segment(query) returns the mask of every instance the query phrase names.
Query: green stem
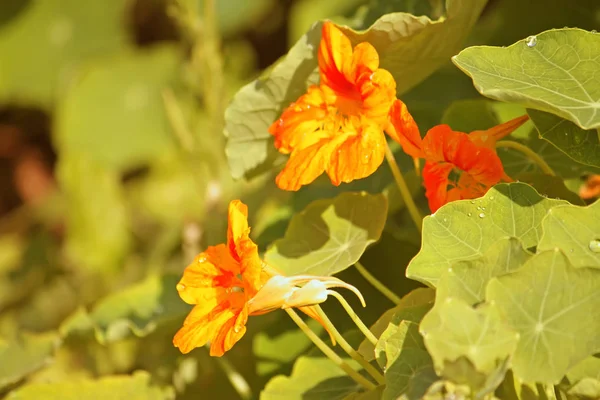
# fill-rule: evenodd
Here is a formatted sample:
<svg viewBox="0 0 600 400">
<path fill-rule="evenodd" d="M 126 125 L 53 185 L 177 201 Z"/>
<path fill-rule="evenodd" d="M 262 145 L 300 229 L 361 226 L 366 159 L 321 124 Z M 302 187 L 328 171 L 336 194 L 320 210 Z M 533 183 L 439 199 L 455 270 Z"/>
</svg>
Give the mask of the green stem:
<svg viewBox="0 0 600 400">
<path fill-rule="evenodd" d="M 370 273 L 360 262 L 356 262 L 355 266 L 359 273 L 372 285 L 378 290 L 386 297 L 396 305 L 400 304 L 401 298 L 395 294 L 381 282 Z"/>
<path fill-rule="evenodd" d="M 375 380 L 379 384 L 385 384 L 385 377 L 374 367 L 368 362 L 350 345 L 333 324 L 318 304 L 315 309 L 319 315 L 328 331 L 331 332 L 342 348 L 349 356 L 360 364 Z"/>
<path fill-rule="evenodd" d="M 376 388 L 376 385 L 375 385 L 356 371 L 339 356 L 321 339 L 310 328 L 294 310 L 290 309 L 285 310 L 292 319 L 307 336 L 324 354 L 356 382 L 368 390 L 372 390 Z"/>
<path fill-rule="evenodd" d="M 548 175 L 555 176 L 555 174 L 551 167 L 536 153 L 528 147 L 524 145 L 514 141 L 504 140 L 496 143 L 496 148 L 507 148 L 515 150 L 521 152 L 537 165 L 544 173 Z"/>
<path fill-rule="evenodd" d="M 216 357 L 214 358 L 226 374 L 227 378 L 230 382 L 236 391 L 243 400 L 248 400 L 252 399 L 252 393 L 249 385 L 242 375 L 238 372 L 234 366 L 223 356 L 221 357 Z"/>
<path fill-rule="evenodd" d="M 422 217 L 414 201 L 407 185 L 390 148 L 386 143 L 385 155 L 393 175 L 398 188 L 403 199 L 419 233 L 423 230 L 421 226 L 422 222 Z"/>
<path fill-rule="evenodd" d="M 367 339 L 371 344 L 376 345 L 378 340 L 375 336 L 364 323 L 354 311 L 352 308 L 342 295 L 335 291 L 331 290 L 332 291 L 328 291 L 328 294 L 334 296 L 341 304 L 345 310 L 352 320 Z"/>
</svg>

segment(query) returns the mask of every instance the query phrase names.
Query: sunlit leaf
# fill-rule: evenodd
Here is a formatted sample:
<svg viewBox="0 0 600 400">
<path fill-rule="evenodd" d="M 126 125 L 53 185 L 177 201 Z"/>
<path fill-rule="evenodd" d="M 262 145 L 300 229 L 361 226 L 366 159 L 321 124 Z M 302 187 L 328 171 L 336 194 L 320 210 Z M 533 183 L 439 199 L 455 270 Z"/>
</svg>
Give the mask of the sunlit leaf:
<svg viewBox="0 0 600 400">
<path fill-rule="evenodd" d="M 87 59 L 113 53 L 129 46 L 124 20 L 128 3 L 121 0 L 112 0 L 91 3 L 86 7 L 81 7 L 81 2 L 77 0 L 32 0 L 23 11 L 2 28 L 0 36 L 0 99 L 4 101 L 11 100 L 21 103 L 49 108 L 78 72 L 77 67 Z"/>
<path fill-rule="evenodd" d="M 593 400 L 600 398 L 600 380 L 592 378 L 584 378 L 578 382 L 570 388 L 567 392 L 567 394 L 576 398 L 576 399 Z"/>
<path fill-rule="evenodd" d="M 398 352 L 395 358 L 388 357 L 388 366 L 385 372 L 386 386 L 381 400 L 394 400 L 404 393 L 410 390 L 412 385 L 418 384 L 423 387 L 422 382 L 414 382 L 417 380 L 421 380 L 425 379 L 428 384 L 432 383 L 437 378 L 433 372 L 431 356 L 425 350 L 415 347 L 407 347 Z"/>
<path fill-rule="evenodd" d="M 15 383 L 51 362 L 51 357 L 60 342 L 60 340 L 56 334 L 52 333 L 38 335 L 26 334 L 17 337 L 11 340 L 7 340 L 0 338 L 0 394 L 5 387 Z"/>
<path fill-rule="evenodd" d="M 563 253 L 557 250 L 543 252 L 534 256 L 517 271 L 491 280 L 487 287 L 486 300 L 494 302 L 512 327 L 521 335 L 513 359 L 513 370 L 518 377 L 527 382 L 558 382 L 568 369 L 595 352 L 600 346 L 600 338 L 597 334 L 600 330 L 600 271 L 589 268 L 574 268 Z"/>
<path fill-rule="evenodd" d="M 576 382 L 586 377 L 594 378 L 595 379 L 600 380 L 600 358 L 596 357 L 588 357 L 576 365 L 567 372 L 566 376 L 570 382 Z"/>
<path fill-rule="evenodd" d="M 491 373 L 501 364 L 512 355 L 515 350 L 519 335 L 508 327 L 504 321 L 497 307 L 491 304 L 485 304 L 473 309 L 468 303 L 461 300 L 448 297 L 435 306 L 424 318 L 420 325 L 420 330 L 424 337 L 425 344 L 434 361 L 438 373 L 443 374 L 446 362 L 455 362 L 461 357 L 465 357 L 472 362 L 477 371 L 487 374 Z"/>
<path fill-rule="evenodd" d="M 144 336 L 154 330 L 160 322 L 174 318 L 182 318 L 191 308 L 180 299 L 175 288 L 179 277 L 174 275 L 167 275 L 161 276 L 152 275 L 145 280 L 122 291 L 110 295 L 99 302 L 90 313 L 90 317 L 96 329 L 96 337 L 102 343 L 115 341 L 127 336 L 130 331 L 139 336 Z"/>
<path fill-rule="evenodd" d="M 453 58 L 454 63 L 474 80 L 474 84 L 478 91 L 484 95 L 498 100 L 517 103 L 527 107 L 555 114 L 571 121 L 584 129 L 600 128 L 600 106 L 597 99 L 600 92 L 600 78 L 595 73 L 600 67 L 600 62 L 596 56 L 600 47 L 600 36 L 580 29 L 565 28 L 550 30 L 522 40 L 506 48 L 501 47 L 478 46 L 467 48 Z"/>
<path fill-rule="evenodd" d="M 411 347 L 425 350 L 423 340 L 419 332 L 419 324 L 408 320 L 403 320 L 396 324 L 390 323 L 385 331 L 381 335 L 375 347 L 375 354 L 378 364 L 387 369 L 396 360 L 403 349 Z"/>
<path fill-rule="evenodd" d="M 52 400 L 108 399 L 115 400 L 167 400 L 174 399 L 174 392 L 170 389 L 165 389 L 152 385 L 150 380 L 151 376 L 145 372 L 138 372 L 131 376 L 110 376 L 101 378 L 97 380 L 85 380 L 73 382 L 41 383 L 35 383 L 24 386 L 12 392 L 7 396 L 7 400 L 37 400 L 41 399 Z"/>
<path fill-rule="evenodd" d="M 542 222 L 543 233 L 537 250 L 550 250 L 556 248 L 562 248 L 574 267 L 589 267 L 600 268 L 600 200 L 596 202 L 588 207 L 566 206 L 561 206 L 551 210 Z"/>
<path fill-rule="evenodd" d="M 536 245 L 541 235 L 541 221 L 549 209 L 568 202 L 544 198 L 528 185 L 520 183 L 512 184 L 500 184 L 489 190 L 482 198 L 475 200 L 465 200 L 452 202 L 442 207 L 434 214 L 425 218 L 423 222 L 423 243 L 420 251 L 407 268 L 407 277 L 435 285 L 442 274 L 451 266 L 454 261 L 478 258 L 496 241 L 507 236 L 518 238 L 526 249 Z"/>
<path fill-rule="evenodd" d="M 315 201 L 303 211 L 293 217 L 284 238 L 274 242 L 265 254 L 266 262 L 290 275 L 302 274 L 325 275 L 332 275 L 345 269 L 357 262 L 368 245 L 378 239 L 381 234 L 387 214 L 387 199 L 382 195 L 372 195 L 364 193 L 344 193 L 333 199 Z"/>
<path fill-rule="evenodd" d="M 503 275 L 512 272 L 524 264 L 533 254 L 524 249 L 520 241 L 514 238 L 502 238 L 490 246 L 480 258 L 455 262 L 441 277 L 437 284 L 436 302 L 449 298 L 462 300 L 470 305 L 474 305 L 485 300 L 485 292 L 488 282 L 494 277 Z"/>
<path fill-rule="evenodd" d="M 330 360 L 326 358 L 317 358 L 299 357 L 295 364 L 291 376 L 277 376 L 270 381 L 261 392 L 260 396 L 260 400 L 312 400 L 343 399 L 345 396 L 359 391 L 361 387 L 349 377 L 336 365 Z"/>
</svg>

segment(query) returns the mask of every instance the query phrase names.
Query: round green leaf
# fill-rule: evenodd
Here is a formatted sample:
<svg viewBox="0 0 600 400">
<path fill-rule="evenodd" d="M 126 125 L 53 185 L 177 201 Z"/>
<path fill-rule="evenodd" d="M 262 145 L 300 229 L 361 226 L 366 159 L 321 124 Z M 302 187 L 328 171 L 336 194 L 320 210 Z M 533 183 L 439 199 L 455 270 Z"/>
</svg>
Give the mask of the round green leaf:
<svg viewBox="0 0 600 400">
<path fill-rule="evenodd" d="M 562 249 L 573 266 L 578 267 L 587 267 L 600 268 L 600 200 L 587 207 L 572 206 L 568 205 L 557 207 L 549 211 L 542 223 L 543 234 L 538 245 L 538 251 L 549 250 L 556 248 Z"/>
<path fill-rule="evenodd" d="M 454 63 L 473 79 L 476 89 L 485 96 L 502 101 L 517 103 L 527 107 L 555 114 L 573 122 L 583 129 L 600 128 L 600 76 L 596 73 L 600 68 L 600 61 L 597 56 L 600 49 L 600 35 L 579 29 L 565 28 L 547 31 L 520 41 L 508 47 L 475 46 L 466 49 L 453 58 Z"/>
<path fill-rule="evenodd" d="M 349 267 L 359 260 L 368 245 L 378 240 L 383 229 L 387 215 L 387 201 L 384 195 L 372 195 L 362 192 L 360 193 L 344 193 L 333 199 L 319 200 L 312 203 L 304 210 L 293 217 L 283 239 L 278 240 L 265 252 L 265 260 L 271 265 L 289 275 L 306 274 L 325 276 L 337 273 Z"/>
<path fill-rule="evenodd" d="M 574 268 L 563 253 L 557 249 L 536 254 L 517 271 L 491 280 L 487 287 L 486 300 L 495 303 L 512 328 L 521 335 L 513 359 L 513 370 L 516 376 L 526 382 L 559 382 L 568 369 L 592 354 L 600 348 L 600 292 L 600 271 L 589 268 Z"/>
<path fill-rule="evenodd" d="M 388 366 L 385 372 L 385 378 L 386 386 L 381 400 L 395 400 L 401 395 L 409 391 L 415 387 L 427 387 L 437 378 L 433 372 L 433 368 L 430 355 L 425 350 L 415 347 L 406 347 L 396 354 L 396 358 L 388 360 Z"/>
<path fill-rule="evenodd" d="M 487 249 L 501 238 L 514 237 L 520 240 L 525 248 L 536 246 L 541 235 L 541 222 L 548 210 L 554 206 L 568 204 L 564 201 L 544 198 L 528 185 L 520 183 L 496 185 L 481 198 L 476 200 L 465 200 L 452 202 L 442 207 L 434 214 L 425 218 L 423 222 L 423 240 L 421 250 L 410 263 L 407 269 L 407 277 L 435 285 L 441 276 L 455 261 L 474 259 L 482 256 Z"/>
</svg>

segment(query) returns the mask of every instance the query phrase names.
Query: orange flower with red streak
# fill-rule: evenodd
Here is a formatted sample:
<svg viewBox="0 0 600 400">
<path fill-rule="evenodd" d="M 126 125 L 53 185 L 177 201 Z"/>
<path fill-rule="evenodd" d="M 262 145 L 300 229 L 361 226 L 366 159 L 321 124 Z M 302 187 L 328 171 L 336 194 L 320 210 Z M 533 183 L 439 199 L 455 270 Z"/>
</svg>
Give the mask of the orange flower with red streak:
<svg viewBox="0 0 600 400">
<path fill-rule="evenodd" d="M 306 93 L 284 110 L 280 118 L 270 126 L 269 131 L 275 138 L 275 146 L 282 154 L 291 154 L 287 163 L 275 181 L 282 190 L 297 190 L 303 185 L 309 184 L 325 171 L 334 185 L 370 176 L 381 164 L 385 153 L 386 139 L 383 131 L 389 124 L 389 110 L 396 100 L 396 84 L 392 76 L 387 70 L 379 68 L 379 57 L 375 48 L 367 42 L 360 43 L 353 48 L 349 39 L 332 22 L 324 22 L 322 30 L 322 37 L 318 52 L 320 84 L 309 87 Z"/>
<path fill-rule="evenodd" d="M 501 161 L 496 152 L 495 147 L 496 141 L 508 135 L 528 120 L 527 115 L 517 118 L 484 131 L 475 131 L 469 134 L 454 131 L 447 125 L 439 125 L 431 128 L 422 140 L 417 129 L 407 129 L 406 116 L 402 108 L 394 107 L 391 112 L 391 121 L 398 133 L 398 140 L 407 154 L 415 158 L 423 158 L 426 162 L 423 172 L 424 185 L 430 209 L 434 212 L 446 203 L 456 200 L 477 198 L 485 194 L 489 188 L 501 181 L 509 182 L 513 181 L 505 174 Z"/>
<path fill-rule="evenodd" d="M 237 199 L 229 204 L 227 243 L 212 246 L 197 256 L 185 270 L 177 288 L 180 296 L 184 302 L 195 305 L 174 338 L 173 343 L 183 353 L 187 353 L 210 342 L 210 355 L 221 356 L 245 335 L 248 316 L 262 314 L 281 308 L 296 307 L 323 324 L 312 306 L 326 300 L 330 288 L 343 287 L 354 291 L 364 304 L 364 300 L 356 288 L 334 277 L 323 277 L 306 275 L 286 277 L 265 263 L 259 258 L 257 245 L 249 238 L 250 229 L 247 220 L 247 206 Z"/>
</svg>

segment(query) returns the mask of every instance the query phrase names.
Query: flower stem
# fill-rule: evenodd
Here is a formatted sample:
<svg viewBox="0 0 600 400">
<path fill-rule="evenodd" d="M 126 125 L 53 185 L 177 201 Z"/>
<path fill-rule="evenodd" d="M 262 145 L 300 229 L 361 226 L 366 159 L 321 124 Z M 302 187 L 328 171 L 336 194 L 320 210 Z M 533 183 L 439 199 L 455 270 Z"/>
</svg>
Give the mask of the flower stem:
<svg viewBox="0 0 600 400">
<path fill-rule="evenodd" d="M 285 310 L 292 319 L 307 336 L 324 354 L 356 382 L 368 390 L 376 389 L 376 385 L 371 382 L 356 371 L 339 356 L 321 339 L 310 328 L 294 310 L 290 309 Z"/>
<path fill-rule="evenodd" d="M 403 199 L 419 233 L 421 233 L 421 229 L 422 217 L 414 201 L 407 185 L 390 148 L 386 143 L 385 155 L 393 175 L 398 188 Z"/>
<path fill-rule="evenodd" d="M 333 324 L 318 304 L 315 309 L 321 318 L 327 328 L 333 335 L 339 343 L 342 348 L 350 357 L 356 361 L 375 379 L 378 384 L 385 384 L 385 377 L 374 367 L 368 362 L 350 345 Z"/>
<path fill-rule="evenodd" d="M 551 168 L 538 154 L 533 151 L 528 147 L 522 144 L 515 141 L 505 140 L 496 143 L 496 148 L 507 148 L 515 150 L 521 152 L 537 165 L 544 173 L 548 175 L 555 176 L 554 172 Z"/>
<path fill-rule="evenodd" d="M 245 379 L 225 357 L 216 357 L 214 358 L 226 374 L 227 378 L 230 382 L 236 391 L 243 400 L 248 400 L 252 399 L 252 393 L 249 385 Z"/>
<path fill-rule="evenodd" d="M 397 305 L 400 304 L 401 299 L 388 288 L 380 281 L 371 274 L 358 260 L 355 264 L 355 266 L 359 273 L 372 285 L 378 290 L 386 297 L 392 302 Z"/>
<path fill-rule="evenodd" d="M 333 291 L 328 291 L 328 294 L 334 296 L 341 304 L 352 320 L 357 326 L 367 339 L 370 342 L 374 345 L 376 345 L 378 340 L 375 336 L 364 323 L 354 311 L 352 308 L 342 295 L 337 292 L 332 290 Z"/>
</svg>

